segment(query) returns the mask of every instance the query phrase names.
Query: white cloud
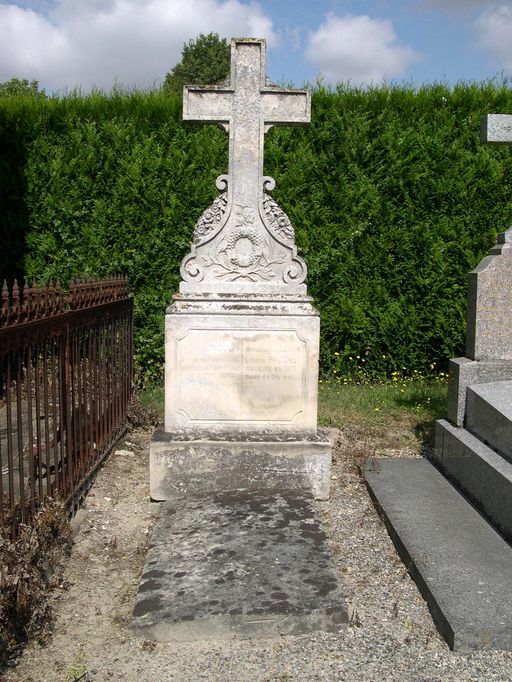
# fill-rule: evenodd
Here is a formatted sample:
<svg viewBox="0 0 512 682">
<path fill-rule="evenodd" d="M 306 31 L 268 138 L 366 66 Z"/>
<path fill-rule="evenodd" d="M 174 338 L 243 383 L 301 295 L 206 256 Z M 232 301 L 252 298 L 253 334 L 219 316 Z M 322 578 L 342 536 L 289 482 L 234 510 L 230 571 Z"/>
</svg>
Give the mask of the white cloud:
<svg viewBox="0 0 512 682">
<path fill-rule="evenodd" d="M 479 33 L 479 43 L 491 52 L 495 54 L 500 61 L 503 68 L 512 69 L 512 3 L 502 3 L 484 12 L 476 21 L 476 26 Z"/>
<path fill-rule="evenodd" d="M 447 11 L 453 11 L 469 9 L 484 5 L 489 5 L 489 0 L 423 0 L 422 4 L 427 7 L 430 6 L 439 7 Z"/>
<path fill-rule="evenodd" d="M 339 17 L 329 13 L 318 29 L 310 34 L 306 54 L 307 59 L 323 74 L 328 81 L 334 83 L 345 79 L 356 85 L 367 84 L 372 82 L 379 83 L 382 79 L 399 76 L 414 61 L 421 57 L 411 47 L 397 45 L 397 37 L 390 20 L 372 19 L 367 15 Z"/>
<path fill-rule="evenodd" d="M 244 4 L 239 0 L 58 0 L 46 13 L 14 4 L 0 4 L 0 82 L 16 77 L 40 80 L 41 85 L 49 90 L 80 86 L 86 91 L 93 86 L 108 89 L 116 82 L 127 85 L 150 86 L 155 80 L 164 76 L 180 58 L 183 43 L 201 33 L 217 32 L 222 37 L 245 35 L 267 38 L 270 45 L 278 40 L 270 19 L 257 3 Z"/>
</svg>

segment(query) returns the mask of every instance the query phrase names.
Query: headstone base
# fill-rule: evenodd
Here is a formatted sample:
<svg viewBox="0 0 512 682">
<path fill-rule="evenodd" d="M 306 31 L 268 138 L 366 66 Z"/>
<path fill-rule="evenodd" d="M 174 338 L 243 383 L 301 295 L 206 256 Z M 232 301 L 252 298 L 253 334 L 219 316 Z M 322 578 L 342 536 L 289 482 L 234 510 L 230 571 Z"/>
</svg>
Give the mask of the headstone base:
<svg viewBox="0 0 512 682">
<path fill-rule="evenodd" d="M 251 490 L 261 489 L 272 490 L 287 489 L 310 490 L 316 499 L 323 500 L 330 498 L 331 445 L 325 433 L 320 428 L 315 435 L 295 434 L 289 432 L 265 434 L 261 432 L 237 434 L 232 432 L 214 434 L 186 429 L 168 432 L 157 428 L 150 444 L 150 496 L 155 501 L 167 500 L 189 493 L 242 489 Z"/>
</svg>

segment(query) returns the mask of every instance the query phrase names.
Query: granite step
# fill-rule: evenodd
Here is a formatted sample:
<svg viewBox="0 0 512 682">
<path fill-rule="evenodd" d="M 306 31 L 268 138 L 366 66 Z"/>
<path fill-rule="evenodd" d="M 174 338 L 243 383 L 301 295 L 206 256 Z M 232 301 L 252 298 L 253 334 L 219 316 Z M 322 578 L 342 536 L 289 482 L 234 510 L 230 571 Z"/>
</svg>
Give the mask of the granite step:
<svg viewBox="0 0 512 682">
<path fill-rule="evenodd" d="M 265 637 L 301 634 L 319 630 L 338 632 L 349 619 L 320 520 L 310 491 L 233 490 L 225 492 L 199 494 L 161 503 L 144 568 L 131 628 L 145 638 L 163 641 Z"/>
<path fill-rule="evenodd" d="M 436 437 L 435 460 L 443 472 L 508 540 L 512 542 L 512 464 L 464 428 L 455 427 L 445 420 L 439 420 L 436 424 Z"/>
<path fill-rule="evenodd" d="M 512 381 L 499 381 L 470 386 L 467 391 L 466 404 L 466 412 L 465 427 L 491 447 L 508 459 L 512 462 Z"/>
<path fill-rule="evenodd" d="M 512 649 L 512 548 L 427 459 L 375 459 L 370 462 L 366 474 L 367 484 L 371 495 L 403 560 L 427 602 L 437 627 L 453 650 L 462 651 L 495 648 Z"/>
</svg>

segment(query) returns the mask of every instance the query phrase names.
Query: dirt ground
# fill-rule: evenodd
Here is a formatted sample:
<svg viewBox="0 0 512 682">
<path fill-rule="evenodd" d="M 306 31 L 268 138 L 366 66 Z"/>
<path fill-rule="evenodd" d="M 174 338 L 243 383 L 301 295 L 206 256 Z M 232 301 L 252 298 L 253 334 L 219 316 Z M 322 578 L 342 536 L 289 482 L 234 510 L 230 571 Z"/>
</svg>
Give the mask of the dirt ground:
<svg viewBox="0 0 512 682">
<path fill-rule="evenodd" d="M 5 672 L 4 682 L 83 682 L 193 680 L 275 681 L 306 680 L 423 680 L 512 680 L 512 652 L 492 651 L 462 655 L 451 652 L 434 627 L 427 607 L 398 557 L 354 465 L 354 460 L 365 456 L 369 446 L 350 442 L 350 435 L 337 434 L 331 500 L 318 504 L 351 618 L 341 634 L 320 633 L 279 639 L 156 643 L 135 638 L 128 627 L 157 505 L 149 501 L 148 454 L 150 431 L 141 429 L 133 431 L 115 450 L 98 475 L 77 520 L 80 524 L 58 588 L 50 595 L 55 613 L 53 632 L 44 647 L 34 641 L 26 647 L 16 666 Z M 419 447 L 385 454 L 396 456 L 419 456 Z"/>
</svg>

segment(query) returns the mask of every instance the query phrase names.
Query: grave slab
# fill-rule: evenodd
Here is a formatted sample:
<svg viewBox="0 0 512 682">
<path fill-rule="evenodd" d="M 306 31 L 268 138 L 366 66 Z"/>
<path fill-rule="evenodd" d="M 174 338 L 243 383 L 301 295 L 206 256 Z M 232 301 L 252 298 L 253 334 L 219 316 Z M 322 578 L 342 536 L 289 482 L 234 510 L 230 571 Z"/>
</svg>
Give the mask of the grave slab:
<svg viewBox="0 0 512 682">
<path fill-rule="evenodd" d="M 374 459 L 369 464 L 366 477 L 370 493 L 403 560 L 427 602 L 437 627 L 453 650 L 462 651 L 496 648 L 512 649 L 512 548 L 482 517 L 477 511 L 444 477 L 431 463 L 424 459 L 396 460 Z"/>
<path fill-rule="evenodd" d="M 161 504 L 145 564 L 131 628 L 143 637 L 162 641 L 177 641 L 298 635 L 318 630 L 338 632 L 347 621 L 347 612 L 321 524 L 316 512 L 312 495 L 306 491 L 233 490 L 226 492 L 208 493 Z"/>
</svg>

